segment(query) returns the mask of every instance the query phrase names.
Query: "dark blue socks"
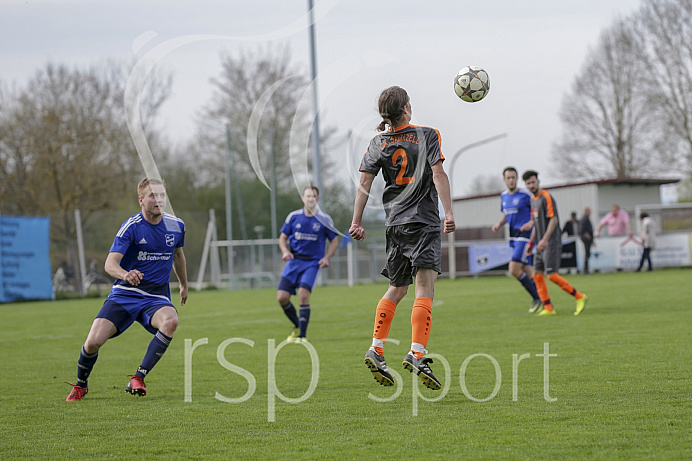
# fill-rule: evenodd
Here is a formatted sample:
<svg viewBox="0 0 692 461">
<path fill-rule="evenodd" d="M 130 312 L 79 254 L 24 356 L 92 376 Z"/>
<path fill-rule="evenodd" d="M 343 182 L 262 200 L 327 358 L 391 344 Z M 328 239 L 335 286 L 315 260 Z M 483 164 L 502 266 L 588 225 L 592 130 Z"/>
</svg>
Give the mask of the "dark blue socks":
<svg viewBox="0 0 692 461">
<path fill-rule="evenodd" d="M 306 331 L 308 326 L 310 315 L 311 310 L 310 305 L 300 305 L 300 309 L 299 311 L 300 317 L 299 319 L 300 337 L 306 337 Z"/>
<path fill-rule="evenodd" d="M 92 354 L 87 354 L 83 346 L 82 346 L 78 362 L 77 382 L 76 384 L 81 387 L 87 387 L 88 378 L 98 358 L 98 351 Z"/>
<path fill-rule="evenodd" d="M 294 325 L 295 329 L 299 327 L 299 321 L 297 313 L 295 308 L 293 304 L 289 301 L 289 302 L 286 306 L 281 306 L 285 314 L 288 318 Z"/>
<path fill-rule="evenodd" d="M 157 331 L 150 343 L 144 358 L 135 375 L 144 378 L 151 369 L 155 366 L 167 349 L 171 342 L 172 338 L 168 337 L 159 331 Z"/>
<path fill-rule="evenodd" d="M 526 273 L 522 272 L 521 276 L 518 279 L 519 281 L 524 287 L 532 297 L 535 300 L 540 300 L 535 284 L 534 280 L 532 278 L 528 277 Z"/>
</svg>

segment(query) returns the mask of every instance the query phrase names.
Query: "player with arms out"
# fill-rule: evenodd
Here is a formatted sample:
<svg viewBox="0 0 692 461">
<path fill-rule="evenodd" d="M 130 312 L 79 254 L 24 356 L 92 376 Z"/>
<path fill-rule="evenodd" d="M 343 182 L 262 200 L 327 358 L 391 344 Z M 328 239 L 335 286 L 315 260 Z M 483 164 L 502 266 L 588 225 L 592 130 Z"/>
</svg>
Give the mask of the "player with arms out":
<svg viewBox="0 0 692 461">
<path fill-rule="evenodd" d="M 185 304 L 188 297 L 188 285 L 185 256 L 183 251 L 185 230 L 183 221 L 172 215 L 164 212 L 167 199 L 164 181 L 154 178 L 144 178 L 138 185 L 138 200 L 142 210 L 125 221 L 116 235 L 105 263 L 105 271 L 116 279 L 111 291 L 94 321 L 81 350 L 78 362 L 77 381 L 66 400 L 71 401 L 81 400 L 88 391 L 88 379 L 98 357 L 99 350 L 108 340 L 121 334 L 136 321 L 154 335 L 140 365 L 125 388 L 126 392 L 143 397 L 147 393 L 144 379 L 168 348 L 179 322 L 177 311 L 171 302 L 170 285 L 170 272 L 174 271 L 179 281 L 181 306 Z"/>
<path fill-rule="evenodd" d="M 529 241 L 533 224 L 531 217 L 531 199 L 532 195 L 527 189 L 517 187 L 518 173 L 514 167 L 508 166 L 503 171 L 503 179 L 508 189 L 501 194 L 501 207 L 502 217 L 491 229 L 495 233 L 507 222 L 509 229 L 509 244 L 512 249 L 512 258 L 509 264 L 509 270 L 512 276 L 518 280 L 534 300 L 528 312 L 533 313 L 539 310 L 542 304 L 533 279 L 532 256 L 526 252 L 526 246 Z"/>
<path fill-rule="evenodd" d="M 433 359 L 425 357 L 432 320 L 432 308 L 435 282 L 441 270 L 441 229 L 438 211 L 438 193 L 445 212 L 444 233 L 454 232 L 455 228 L 448 177 L 444 171 L 439 132 L 433 128 L 410 125 L 412 107 L 406 91 L 396 85 L 385 90 L 379 95 L 378 110 L 383 120 L 377 128 L 381 132 L 372 139 L 360 166 L 361 175 L 359 188 L 355 200 L 353 218 L 349 233 L 355 240 L 363 240 L 366 235 L 361 223 L 373 181 L 381 171 L 385 182 L 383 202 L 386 214 L 386 234 L 387 262 L 382 274 L 390 280 L 390 286 L 377 305 L 372 345 L 365 355 L 365 362 L 376 381 L 385 386 L 392 386 L 394 382 L 385 362 L 383 349 L 397 306 L 406 294 L 415 276 L 415 298 L 411 314 L 412 340 L 410 350 L 403 360 L 403 367 L 411 372 L 415 370 L 425 386 L 436 390 L 441 388 L 441 383 L 433 374 L 429 366 Z"/>
<path fill-rule="evenodd" d="M 588 297 L 574 288 L 568 281 L 558 274 L 559 267 L 560 269 L 562 245 L 557 204 L 549 192 L 541 188 L 538 179 L 538 173 L 533 170 L 527 170 L 522 176 L 528 190 L 533 194 L 532 201 L 532 207 L 533 219 L 535 224 L 531 234 L 530 244 L 527 248 L 529 252 L 536 241 L 535 272 L 534 278 L 537 290 L 545 308 L 537 315 L 544 316 L 557 314 L 550 298 L 544 273 L 548 275 L 548 280 L 558 285 L 564 291 L 575 297 L 576 301 L 576 309 L 573 315 L 579 315 L 585 307 Z"/>
<path fill-rule="evenodd" d="M 306 333 L 311 313 L 310 298 L 319 268 L 329 267 L 329 261 L 338 248 L 337 233 L 332 218 L 318 208 L 319 192 L 316 186 L 308 186 L 303 189 L 301 197 L 304 207 L 289 213 L 280 231 L 279 245 L 285 265 L 277 292 L 277 300 L 294 327 L 287 340 L 291 342 L 306 342 Z M 298 314 L 290 299 L 291 295 L 297 293 L 300 307 Z M 325 254 L 325 243 L 327 239 L 331 242 Z"/>
</svg>

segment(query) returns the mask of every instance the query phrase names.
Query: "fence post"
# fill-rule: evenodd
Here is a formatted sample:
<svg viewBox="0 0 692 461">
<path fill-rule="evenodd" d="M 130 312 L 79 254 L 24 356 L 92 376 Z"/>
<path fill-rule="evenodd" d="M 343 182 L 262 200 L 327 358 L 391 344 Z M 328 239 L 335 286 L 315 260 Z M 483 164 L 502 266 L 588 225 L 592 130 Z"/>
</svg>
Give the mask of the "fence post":
<svg viewBox="0 0 692 461">
<path fill-rule="evenodd" d="M 377 279 L 377 267 L 376 263 L 377 253 L 377 249 L 375 245 L 369 245 L 370 253 L 370 276 L 372 283 L 376 283 Z"/>
<path fill-rule="evenodd" d="M 79 263 L 80 279 L 80 292 L 82 295 L 86 295 L 87 288 L 86 283 L 86 275 L 85 256 L 81 220 L 81 214 L 79 209 L 75 209 L 75 222 L 77 238 L 78 252 Z"/>
</svg>

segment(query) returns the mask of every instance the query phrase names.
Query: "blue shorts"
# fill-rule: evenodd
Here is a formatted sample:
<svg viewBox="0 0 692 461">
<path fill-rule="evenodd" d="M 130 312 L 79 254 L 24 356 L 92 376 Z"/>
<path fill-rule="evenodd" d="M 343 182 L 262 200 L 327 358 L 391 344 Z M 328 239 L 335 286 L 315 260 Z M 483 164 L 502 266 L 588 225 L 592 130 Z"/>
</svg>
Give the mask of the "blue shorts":
<svg viewBox="0 0 692 461">
<path fill-rule="evenodd" d="M 292 259 L 287 261 L 286 265 L 283 271 L 278 288 L 278 290 L 283 290 L 295 295 L 298 288 L 303 288 L 312 291 L 319 268 L 319 260 L 306 260 Z"/>
<path fill-rule="evenodd" d="M 532 255 L 526 253 L 526 247 L 529 242 L 522 240 L 510 240 L 509 244 L 512 249 L 513 247 L 512 259 L 510 260 L 526 265 L 532 265 L 533 259 Z"/>
<path fill-rule="evenodd" d="M 128 292 L 127 294 L 122 295 L 110 293 L 96 317 L 97 318 L 104 318 L 110 321 L 116 326 L 117 330 L 113 337 L 120 335 L 136 321 L 140 323 L 150 333 L 155 334 L 157 329 L 151 326 L 150 321 L 154 314 L 163 307 L 170 306 L 174 307 L 171 303 L 162 298 L 150 296 L 146 296 Z"/>
</svg>

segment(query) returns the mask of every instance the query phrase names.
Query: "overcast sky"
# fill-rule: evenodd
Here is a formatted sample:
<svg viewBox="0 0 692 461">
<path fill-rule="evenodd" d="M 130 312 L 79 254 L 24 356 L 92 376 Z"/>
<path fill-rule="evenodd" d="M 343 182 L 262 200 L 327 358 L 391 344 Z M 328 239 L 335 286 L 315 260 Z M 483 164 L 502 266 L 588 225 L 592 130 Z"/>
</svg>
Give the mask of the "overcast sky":
<svg viewBox="0 0 692 461">
<path fill-rule="evenodd" d="M 415 123 L 440 129 L 444 154 L 449 160 L 462 146 L 506 132 L 507 137 L 467 152 L 456 162 L 452 178 L 455 196 L 471 194 L 469 183 L 475 176 L 497 174 L 507 165 L 514 165 L 520 172 L 531 167 L 541 172 L 543 185 L 563 183 L 551 170 L 549 159 L 551 144 L 559 140 L 562 129 L 558 115 L 563 96 L 569 90 L 590 48 L 596 47 L 601 32 L 619 17 L 627 17 L 637 10 L 641 0 L 534 0 L 521 2 L 506 0 L 375 1 L 357 0 L 315 0 L 318 82 L 322 126 L 336 126 L 341 137 L 353 129 L 353 149 L 361 156 L 377 125 L 376 100 L 381 90 L 392 85 L 404 86 L 411 98 Z M 309 73 L 307 0 L 202 1 L 198 2 L 163 0 L 148 1 L 4 0 L 0 9 L 0 82 L 21 86 L 48 62 L 80 66 L 98 65 L 110 58 L 129 60 L 157 52 L 157 66 L 174 73 L 173 95 L 162 111 L 162 119 L 172 139 L 179 141 L 192 137 L 194 114 L 211 96 L 210 78 L 220 75 L 219 54 L 224 49 L 235 55 L 242 49 L 255 50 L 269 43 L 289 44 L 294 61 Z M 486 68 L 491 80 L 491 91 L 485 100 L 472 104 L 463 102 L 454 95 L 452 80 L 457 71 L 468 64 Z M 357 168 L 358 158 L 347 159 L 350 168 Z M 346 157 L 346 146 L 339 154 Z"/>
</svg>

